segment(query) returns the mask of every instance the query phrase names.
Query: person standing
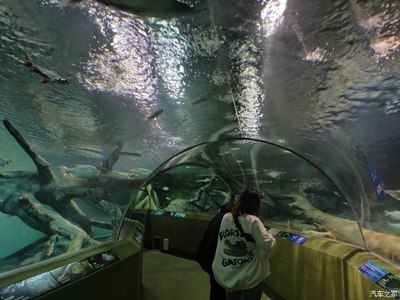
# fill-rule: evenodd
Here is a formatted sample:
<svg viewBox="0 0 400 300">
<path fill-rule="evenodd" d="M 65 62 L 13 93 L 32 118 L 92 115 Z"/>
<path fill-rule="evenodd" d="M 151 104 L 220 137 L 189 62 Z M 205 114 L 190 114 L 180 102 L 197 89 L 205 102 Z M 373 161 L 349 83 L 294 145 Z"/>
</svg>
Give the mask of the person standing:
<svg viewBox="0 0 400 300">
<path fill-rule="evenodd" d="M 274 254 L 276 246 L 276 241 L 274 237 L 268 233 L 258 216 L 261 199 L 261 194 L 255 189 L 251 188 L 244 191 L 234 205 L 231 213 L 228 213 L 223 216 L 219 231 L 216 251 L 212 267 L 215 279 L 219 284 L 226 289 L 226 300 L 257 300 L 261 299 L 262 293 L 262 283 L 266 277 L 270 275 L 270 270 L 268 258 Z"/>
<path fill-rule="evenodd" d="M 216 281 L 214 277 L 212 269 L 212 265 L 214 258 L 217 245 L 218 237 L 220 226 L 223 216 L 227 213 L 231 211 L 231 203 L 226 204 L 222 205 L 215 217 L 211 220 L 207 229 L 201 241 L 196 254 L 196 259 L 204 271 L 210 275 L 210 300 L 226 300 L 226 293 L 224 287 L 220 286 Z"/>
</svg>

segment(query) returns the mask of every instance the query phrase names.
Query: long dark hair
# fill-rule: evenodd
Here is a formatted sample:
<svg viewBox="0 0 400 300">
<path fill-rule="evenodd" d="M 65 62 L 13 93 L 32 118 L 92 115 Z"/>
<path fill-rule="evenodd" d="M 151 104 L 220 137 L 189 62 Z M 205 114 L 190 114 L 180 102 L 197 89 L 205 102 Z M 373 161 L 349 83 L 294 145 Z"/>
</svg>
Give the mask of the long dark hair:
<svg viewBox="0 0 400 300">
<path fill-rule="evenodd" d="M 241 194 L 239 198 L 234 204 L 232 210 L 232 214 L 235 215 L 249 214 L 253 215 L 258 216 L 259 212 L 260 204 L 262 196 L 261 195 L 259 191 L 254 188 L 248 188 Z"/>
</svg>

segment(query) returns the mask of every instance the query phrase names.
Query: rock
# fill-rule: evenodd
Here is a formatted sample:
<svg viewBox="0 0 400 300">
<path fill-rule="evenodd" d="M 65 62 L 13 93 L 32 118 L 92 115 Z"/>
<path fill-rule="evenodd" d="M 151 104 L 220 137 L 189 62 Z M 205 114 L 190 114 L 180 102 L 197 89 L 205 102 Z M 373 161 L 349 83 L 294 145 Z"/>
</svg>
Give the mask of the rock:
<svg viewBox="0 0 400 300">
<path fill-rule="evenodd" d="M 69 176 L 78 179 L 85 179 L 98 177 L 100 173 L 98 169 L 96 167 L 88 165 L 78 165 L 75 167 L 69 168 L 65 166 L 60 166 L 60 170 L 64 176 Z"/>
</svg>

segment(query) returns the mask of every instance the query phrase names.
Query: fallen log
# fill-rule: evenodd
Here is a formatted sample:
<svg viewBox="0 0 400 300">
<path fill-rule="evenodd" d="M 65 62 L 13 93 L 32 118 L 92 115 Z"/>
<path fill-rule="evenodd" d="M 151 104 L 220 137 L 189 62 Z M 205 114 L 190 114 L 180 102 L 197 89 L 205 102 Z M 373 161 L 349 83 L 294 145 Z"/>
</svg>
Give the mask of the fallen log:
<svg viewBox="0 0 400 300">
<path fill-rule="evenodd" d="M 46 160 L 45 160 L 33 150 L 23 137 L 19 132 L 9 120 L 6 119 L 2 121 L 4 125 L 8 131 L 14 138 L 21 147 L 30 157 L 36 166 L 38 175 L 39 175 L 39 179 L 42 184 L 47 184 L 54 180 L 54 176 L 50 169 L 50 166 Z"/>
<path fill-rule="evenodd" d="M 50 167 L 49 163 L 33 150 L 29 143 L 25 140 L 21 134 L 9 120 L 3 120 L 4 125 L 8 131 L 22 148 L 29 156 L 35 164 L 37 171 L 36 175 L 26 172 L 13 172 L 13 174 L 0 174 L 0 178 L 13 180 L 15 186 L 21 186 L 23 183 L 23 189 L 20 191 L 15 190 L 13 195 L 0 199 L 0 207 L 7 199 L 18 197 L 23 193 L 32 194 L 40 203 L 48 205 L 66 219 L 79 225 L 87 233 L 91 235 L 93 231 L 92 227 L 95 226 L 110 229 L 114 228 L 115 225 L 91 219 L 80 209 L 72 199 L 79 198 L 96 205 L 102 200 L 108 200 L 108 193 L 124 190 L 132 190 L 139 187 L 144 180 L 138 179 L 131 179 L 113 173 L 112 169 L 119 157 L 121 153 L 123 145 L 121 144 L 104 160 L 98 168 L 99 172 L 95 178 L 70 180 L 60 179 L 56 178 Z M 113 211 L 121 217 L 117 209 L 109 210 Z M 9 187 L 3 187 L 7 190 L 5 194 L 9 194 Z M 9 201 L 8 206 L 13 201 Z M 118 223 L 115 219 L 114 223 Z"/>
<path fill-rule="evenodd" d="M 112 172 L 113 167 L 121 154 L 122 149 L 123 147 L 123 143 L 120 143 L 114 151 L 110 154 L 108 158 L 103 161 L 97 168 L 100 172 L 100 173 L 105 174 L 110 172 L 111 170 Z"/>
<path fill-rule="evenodd" d="M 298 194 L 289 194 L 281 197 L 292 198 L 293 202 L 289 203 L 287 212 L 299 218 L 303 218 L 306 222 L 312 226 L 318 225 L 318 229 L 327 228 L 325 233 L 307 230 L 304 232 L 315 236 L 319 236 L 331 238 L 340 241 L 355 244 L 367 250 L 380 255 L 383 257 L 388 258 L 398 263 L 400 262 L 400 237 L 392 234 L 377 231 L 360 227 L 356 221 L 349 220 L 334 216 L 321 211 L 313 206 L 306 197 Z M 293 229 L 300 230 L 301 225 L 298 229 L 294 224 Z"/>
</svg>

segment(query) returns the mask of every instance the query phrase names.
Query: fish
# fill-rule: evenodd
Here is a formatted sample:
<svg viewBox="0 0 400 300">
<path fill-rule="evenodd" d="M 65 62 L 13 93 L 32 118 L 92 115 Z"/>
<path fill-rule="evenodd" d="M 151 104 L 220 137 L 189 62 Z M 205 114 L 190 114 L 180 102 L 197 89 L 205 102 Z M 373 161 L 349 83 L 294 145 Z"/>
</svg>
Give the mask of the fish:
<svg viewBox="0 0 400 300">
<path fill-rule="evenodd" d="M 390 211 L 384 210 L 385 217 L 389 217 L 393 220 L 396 221 L 400 221 L 400 211 L 397 210 L 389 212 Z"/>
<path fill-rule="evenodd" d="M 54 71 L 44 67 L 38 66 L 33 64 L 32 59 L 32 55 L 27 53 L 27 57 L 25 61 L 21 62 L 24 66 L 29 67 L 31 71 L 40 75 L 43 79 L 42 83 L 47 83 L 55 81 L 61 83 L 65 84 L 69 84 L 69 82 L 67 78 L 61 76 L 57 73 Z"/>
<path fill-rule="evenodd" d="M 279 171 L 271 170 L 264 170 L 265 174 L 269 176 L 270 177 L 274 178 L 278 178 L 282 176 L 281 175 L 285 174 L 284 173 Z"/>
<path fill-rule="evenodd" d="M 53 253 L 55 244 L 57 243 L 59 239 L 57 235 L 53 236 L 45 243 L 44 248 L 44 256 L 46 257 L 50 257 Z"/>
<path fill-rule="evenodd" d="M 70 146 L 67 148 L 70 148 L 84 151 L 89 152 L 90 152 L 101 155 L 104 154 L 103 150 L 92 148 L 87 148 L 75 146 Z"/>
<path fill-rule="evenodd" d="M 196 105 L 209 100 L 213 97 L 219 94 L 221 90 L 221 87 L 215 87 L 210 91 L 199 98 L 192 103 L 192 105 Z"/>
<path fill-rule="evenodd" d="M 142 154 L 138 152 L 130 152 L 126 151 L 122 151 L 121 150 L 120 155 L 133 156 L 135 156 L 140 157 Z"/>
<path fill-rule="evenodd" d="M 0 157 L 0 167 L 3 167 L 11 163 L 11 161 L 9 160 L 4 159 Z"/>
<path fill-rule="evenodd" d="M 190 5 L 174 0 L 106 0 L 92 0 L 105 5 L 111 8 L 122 11 L 142 17 L 151 17 L 164 19 L 168 19 L 182 16 L 187 14 L 193 11 L 193 9 Z M 83 0 L 61 0 L 60 5 L 64 7 L 75 4 L 85 1 Z"/>
<path fill-rule="evenodd" d="M 148 122 L 153 119 L 160 115 L 163 111 L 163 109 L 160 109 L 158 110 L 152 114 L 147 118 L 147 122 Z"/>
<path fill-rule="evenodd" d="M 230 153 L 230 151 L 227 151 L 219 153 L 219 155 L 226 155 Z"/>
<path fill-rule="evenodd" d="M 198 183 L 204 183 L 202 182 L 206 183 L 211 181 L 211 178 L 204 178 L 206 179 L 200 179 L 195 181 Z"/>
<path fill-rule="evenodd" d="M 400 225 L 399 223 L 395 223 L 387 222 L 387 227 L 392 230 L 396 230 L 396 231 L 400 232 Z"/>
<path fill-rule="evenodd" d="M 104 151 L 100 149 L 92 148 L 87 148 L 75 146 L 71 146 L 67 148 L 70 148 L 80 150 L 88 152 L 90 152 L 101 155 L 104 155 Z M 137 157 L 141 156 L 141 153 L 136 152 L 122 151 L 121 150 L 120 155 L 131 156 L 137 156 Z"/>
<path fill-rule="evenodd" d="M 69 148 L 74 150 L 74 154 L 75 153 L 78 155 L 91 158 L 99 159 L 103 159 L 104 157 L 103 153 L 100 154 L 96 152 L 86 149 L 85 150 L 81 149 L 77 149 L 80 147 L 75 147 L 71 146 L 67 148 Z"/>
<path fill-rule="evenodd" d="M 337 191 L 333 191 L 334 195 L 338 197 L 342 197 L 341 196 Z"/>
<path fill-rule="evenodd" d="M 161 189 L 164 191 L 169 191 L 169 187 L 167 186 L 165 186 Z"/>
</svg>

